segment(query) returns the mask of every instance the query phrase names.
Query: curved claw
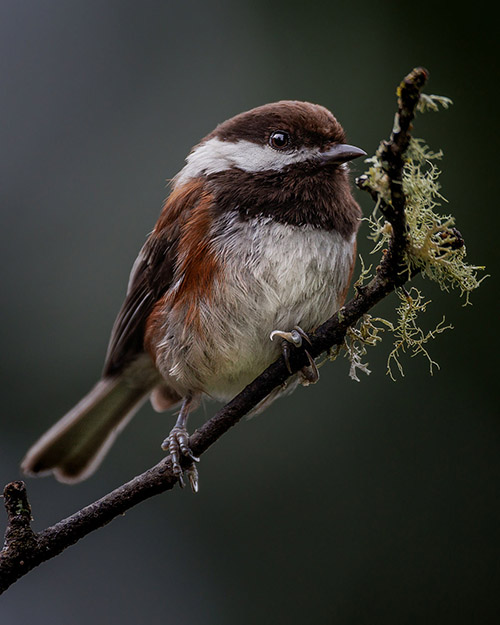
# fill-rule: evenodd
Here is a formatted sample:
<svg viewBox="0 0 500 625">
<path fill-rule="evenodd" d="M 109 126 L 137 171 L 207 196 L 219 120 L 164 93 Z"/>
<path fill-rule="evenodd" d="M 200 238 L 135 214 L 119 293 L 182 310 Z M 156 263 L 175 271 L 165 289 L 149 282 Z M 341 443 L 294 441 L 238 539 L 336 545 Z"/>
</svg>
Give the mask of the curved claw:
<svg viewBox="0 0 500 625">
<path fill-rule="evenodd" d="M 300 372 L 301 374 L 301 384 L 304 386 L 317 383 L 319 379 L 319 371 L 317 366 L 314 360 L 308 351 L 304 350 L 308 358 L 309 362 L 309 366 L 303 367 Z"/>
<path fill-rule="evenodd" d="M 187 475 L 190 486 L 193 493 L 197 493 L 199 489 L 199 480 L 198 471 L 195 464 L 193 463 L 186 469 L 185 474 Z"/>
<path fill-rule="evenodd" d="M 290 375 L 294 374 L 293 373 L 290 363 L 290 349 L 289 344 L 286 340 L 282 340 L 281 348 L 282 352 L 282 354 L 285 364 Z"/>
</svg>

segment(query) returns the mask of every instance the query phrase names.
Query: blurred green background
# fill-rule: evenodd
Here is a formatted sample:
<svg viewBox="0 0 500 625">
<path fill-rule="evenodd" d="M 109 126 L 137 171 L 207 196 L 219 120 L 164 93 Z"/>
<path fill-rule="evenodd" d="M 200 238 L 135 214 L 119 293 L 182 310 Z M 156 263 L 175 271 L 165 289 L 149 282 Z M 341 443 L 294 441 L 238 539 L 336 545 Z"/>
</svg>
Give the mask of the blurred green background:
<svg viewBox="0 0 500 625">
<path fill-rule="evenodd" d="M 391 339 L 367 355 L 373 374 L 351 382 L 345 359 L 324 367 L 320 384 L 275 403 L 263 416 L 239 424 L 202 458 L 200 495 L 178 489 L 143 504 L 23 578 L 1 598 L 1 624 L 127 624 L 384 623 L 498 623 L 500 574 L 500 422 L 498 418 L 497 261 L 497 25 L 481 2 L 463 7 L 433 2 L 164 1 L 2 0 L 0 7 L 0 93 L 2 322 L 0 484 L 19 478 L 18 462 L 30 444 L 88 390 L 100 373 L 110 328 L 123 296 L 130 267 L 166 196 L 166 180 L 178 172 L 190 147 L 223 119 L 259 104 L 285 98 L 310 100 L 331 108 L 347 130 L 349 141 L 371 154 L 392 127 L 397 83 L 416 65 L 426 66 L 432 75 L 427 91 L 451 97 L 456 104 L 448 111 L 418 117 L 415 134 L 445 152 L 443 190 L 467 244 L 469 262 L 486 265 L 491 275 L 465 309 L 457 294 L 443 295 L 432 284 L 416 281 L 433 301 L 421 324 L 428 328 L 444 315 L 456 328 L 438 337 L 429 350 L 441 367 L 431 378 L 425 358 L 404 359 L 405 377 L 393 383 L 384 370 Z M 145 407 L 129 425 L 96 475 L 82 485 L 67 487 L 49 479 L 27 481 L 37 530 L 58 521 L 155 463 L 163 456 L 159 446 L 174 421 Z M 211 415 L 217 406 L 208 402 L 192 420 L 192 428 Z M 395 296 L 376 309 L 390 318 Z M 370 251 L 365 228 L 360 235 L 361 253 Z M 372 208 L 369 198 L 355 192 L 366 213 Z M 362 172 L 363 163 L 355 162 L 353 176 Z"/>
</svg>

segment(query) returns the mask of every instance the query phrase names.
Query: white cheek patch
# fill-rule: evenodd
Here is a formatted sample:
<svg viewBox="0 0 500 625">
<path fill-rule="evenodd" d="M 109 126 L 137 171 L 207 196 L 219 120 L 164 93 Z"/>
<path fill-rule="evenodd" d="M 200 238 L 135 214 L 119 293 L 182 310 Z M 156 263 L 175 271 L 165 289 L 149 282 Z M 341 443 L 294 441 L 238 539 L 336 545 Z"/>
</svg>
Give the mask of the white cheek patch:
<svg viewBox="0 0 500 625">
<path fill-rule="evenodd" d="M 248 172 L 259 172 L 271 170 L 278 171 L 292 164 L 318 158 L 320 154 L 319 150 L 314 148 L 310 149 L 303 148 L 290 152 L 281 152 L 266 145 L 258 145 L 250 141 L 242 140 L 236 142 L 222 141 L 216 138 L 212 138 L 195 148 L 186 159 L 187 163 L 175 178 L 175 184 L 184 184 L 188 179 L 236 168 Z"/>
</svg>

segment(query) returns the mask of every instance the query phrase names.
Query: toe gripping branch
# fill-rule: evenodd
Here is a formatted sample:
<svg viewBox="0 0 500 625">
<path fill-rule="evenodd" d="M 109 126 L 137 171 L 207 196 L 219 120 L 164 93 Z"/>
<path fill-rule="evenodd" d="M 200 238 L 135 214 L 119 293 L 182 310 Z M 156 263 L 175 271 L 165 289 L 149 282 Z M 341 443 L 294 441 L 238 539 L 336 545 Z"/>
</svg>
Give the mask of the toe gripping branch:
<svg viewBox="0 0 500 625">
<path fill-rule="evenodd" d="M 171 455 L 173 471 L 178 478 L 181 487 L 184 488 L 185 484 L 183 477 L 183 472 L 187 477 L 190 485 L 193 492 L 198 492 L 199 487 L 198 472 L 195 463 L 199 462 L 199 458 L 194 455 L 189 446 L 189 435 L 187 429 L 187 424 L 192 397 L 189 397 L 184 400 L 176 422 L 169 435 L 162 444 L 162 449 Z M 190 459 L 191 463 L 184 471 L 181 465 L 181 460 L 182 456 Z"/>
<path fill-rule="evenodd" d="M 290 363 L 290 344 L 297 348 L 302 348 L 308 359 L 309 364 L 301 369 L 299 373 L 301 378 L 301 383 L 305 386 L 316 383 L 319 379 L 319 372 L 314 360 L 308 351 L 303 346 L 304 341 L 310 345 L 312 344 L 307 333 L 298 326 L 289 332 L 276 330 L 270 333 L 271 341 L 276 337 L 282 338 L 281 348 L 284 361 L 290 374 L 293 373 Z"/>
</svg>

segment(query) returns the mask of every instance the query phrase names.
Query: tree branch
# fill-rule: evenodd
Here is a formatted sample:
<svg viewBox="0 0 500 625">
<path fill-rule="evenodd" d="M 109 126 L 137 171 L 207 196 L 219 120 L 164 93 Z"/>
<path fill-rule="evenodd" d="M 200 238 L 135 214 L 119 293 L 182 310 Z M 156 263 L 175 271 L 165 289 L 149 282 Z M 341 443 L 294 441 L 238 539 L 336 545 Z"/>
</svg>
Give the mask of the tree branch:
<svg viewBox="0 0 500 625">
<path fill-rule="evenodd" d="M 132 507 L 148 498 L 173 488 L 178 480 L 173 473 L 170 455 L 150 469 L 69 517 L 36 534 L 31 528 L 31 511 L 24 482 L 12 482 L 5 487 L 4 498 L 8 521 L 4 547 L 0 553 L 0 593 L 36 566 L 53 557 L 91 532 L 103 526 Z M 375 190 L 370 188 L 366 177 L 362 176 L 357 182 L 359 187 L 369 192 L 392 227 L 392 238 L 373 279 L 365 286 L 359 288 L 353 298 L 310 336 L 311 344 L 307 349 L 314 358 L 335 346 L 343 344 L 347 330 L 352 326 L 377 303 L 411 277 L 402 259 L 408 242 L 405 209 L 406 200 L 402 184 L 404 154 L 411 137 L 412 122 L 422 89 L 428 77 L 427 71 L 417 67 L 404 79 L 398 90 L 398 108 L 392 133 L 388 141 L 383 142 L 379 152 L 387 176 L 391 201 L 384 201 Z M 196 457 L 202 454 L 275 388 L 285 383 L 291 375 L 281 357 L 190 437 L 190 446 Z M 294 374 L 309 363 L 303 351 L 292 349 L 290 356 L 290 368 Z"/>
</svg>

